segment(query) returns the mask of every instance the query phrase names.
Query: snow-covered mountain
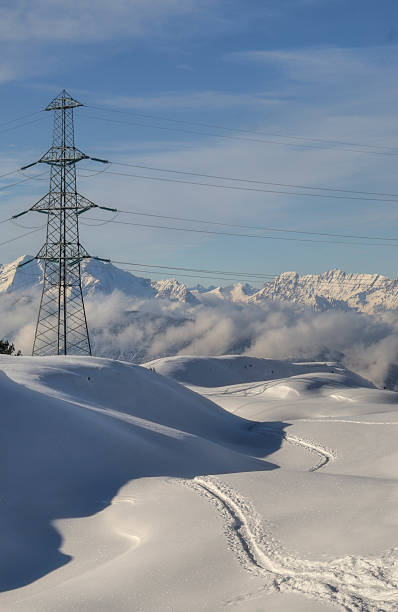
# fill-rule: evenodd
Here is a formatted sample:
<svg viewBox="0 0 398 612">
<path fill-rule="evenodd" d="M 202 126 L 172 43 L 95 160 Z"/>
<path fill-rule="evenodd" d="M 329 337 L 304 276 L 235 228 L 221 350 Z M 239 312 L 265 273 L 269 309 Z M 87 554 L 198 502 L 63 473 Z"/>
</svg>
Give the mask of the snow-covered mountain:
<svg viewBox="0 0 398 612">
<path fill-rule="evenodd" d="M 194 306 L 201 303 L 209 305 L 225 302 L 244 304 L 258 304 L 273 301 L 292 303 L 319 311 L 336 310 L 354 311 L 374 314 L 398 309 L 398 280 L 392 280 L 378 274 L 363 274 L 347 273 L 337 269 L 322 274 L 301 276 L 294 272 L 285 272 L 266 284 L 259 290 L 246 283 L 236 283 L 231 285 L 205 288 L 200 285 L 190 289 L 184 284 L 174 279 L 156 280 L 136 276 L 109 263 L 98 261 L 93 259 L 82 262 L 82 281 L 84 293 L 90 297 L 100 293 L 108 295 L 117 290 L 130 297 L 164 299 L 188 304 Z M 43 262 L 34 260 L 22 268 L 16 266 L 30 260 L 31 256 L 22 256 L 13 262 L 0 267 L 0 293 L 15 291 L 31 290 L 41 285 L 43 274 Z"/>
<path fill-rule="evenodd" d="M 238 283 L 225 287 L 212 287 L 206 292 L 202 287 L 191 290 L 194 296 L 203 303 L 210 304 L 221 301 L 230 301 L 236 303 L 260 305 L 268 301 L 275 301 L 292 303 L 319 311 L 338 310 L 365 312 L 369 314 L 374 314 L 391 310 L 398 310 L 398 280 L 392 280 L 378 274 L 362 274 L 348 273 L 335 269 L 322 274 L 315 275 L 311 274 L 301 276 L 294 272 L 286 272 L 266 283 L 259 291 L 247 284 Z"/>
<path fill-rule="evenodd" d="M 99 293 L 108 295 L 115 291 L 119 291 L 130 297 L 145 298 L 166 298 L 173 301 L 185 302 L 191 304 L 198 304 L 197 300 L 185 285 L 174 279 L 156 281 L 136 276 L 109 263 L 91 259 L 82 262 L 82 285 L 84 294 L 91 296 Z M 23 256 L 8 264 L 0 266 L 0 293 L 16 291 L 31 291 L 41 286 L 43 279 L 43 273 L 44 265 L 42 261 L 32 260 L 32 256 Z M 22 267 L 17 266 L 27 263 Z"/>
<path fill-rule="evenodd" d="M 168 280 L 151 281 L 151 287 L 156 293 L 155 298 L 167 298 L 171 300 L 183 302 L 194 305 L 199 303 L 198 299 L 193 294 L 186 286 L 175 279 L 166 279 Z"/>
<path fill-rule="evenodd" d="M 203 288 L 191 289 L 192 294 L 203 303 L 211 304 L 219 300 L 225 300 L 235 302 L 247 303 L 249 299 L 259 290 L 246 283 L 237 283 L 223 287 L 211 287 L 206 290 Z"/>
<path fill-rule="evenodd" d="M 300 276 L 295 272 L 286 272 L 271 281 L 266 283 L 262 289 L 249 298 L 249 302 L 258 304 L 265 300 L 270 300 L 294 303 L 322 311 L 338 309 L 343 310 L 353 310 L 370 314 L 398 309 L 398 280 L 392 280 L 378 274 L 363 274 L 347 273 L 337 269 L 322 274 Z"/>
</svg>

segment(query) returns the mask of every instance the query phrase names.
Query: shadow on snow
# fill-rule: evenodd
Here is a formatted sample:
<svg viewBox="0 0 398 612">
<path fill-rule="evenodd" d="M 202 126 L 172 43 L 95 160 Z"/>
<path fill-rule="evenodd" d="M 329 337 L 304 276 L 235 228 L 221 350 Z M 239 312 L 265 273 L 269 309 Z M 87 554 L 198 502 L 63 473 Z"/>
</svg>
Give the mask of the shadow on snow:
<svg viewBox="0 0 398 612">
<path fill-rule="evenodd" d="M 1 479 L 0 510 L 2 533 L 0 548 L 0 591 L 19 588 L 70 562 L 72 557 L 61 552 L 62 538 L 52 523 L 58 519 L 88 516 L 103 510 L 122 487 L 130 480 L 147 477 L 193 478 L 199 475 L 271 470 L 279 467 L 264 459 L 280 448 L 287 423 L 272 423 L 272 429 L 281 436 L 258 434 L 251 422 L 231 414 L 179 384 L 142 368 L 121 364 L 117 366 L 121 372 L 126 366 L 131 372 L 131 383 L 124 384 L 120 378 L 117 411 L 107 408 L 115 397 L 115 377 L 98 381 L 98 385 L 87 384 L 87 376 L 59 377 L 65 387 L 72 388 L 76 396 L 62 397 L 63 389 L 53 395 L 34 391 L 12 381 L 5 374 L 0 375 L 2 406 L 0 413 L 0 441 L 2 473 Z"/>
</svg>

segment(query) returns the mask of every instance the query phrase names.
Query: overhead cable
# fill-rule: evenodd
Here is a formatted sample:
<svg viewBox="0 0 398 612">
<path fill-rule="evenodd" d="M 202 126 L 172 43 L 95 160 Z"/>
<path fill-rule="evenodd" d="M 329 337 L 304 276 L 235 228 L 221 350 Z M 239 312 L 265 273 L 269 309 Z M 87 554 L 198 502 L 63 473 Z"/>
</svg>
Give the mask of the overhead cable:
<svg viewBox="0 0 398 612">
<path fill-rule="evenodd" d="M 300 238 L 276 236 L 269 236 L 253 234 L 236 233 L 188 228 L 166 226 L 162 225 L 127 222 L 114 220 L 110 220 L 109 223 L 114 223 L 124 225 L 130 225 L 138 227 L 161 229 L 184 232 L 212 235 L 229 236 L 249 238 L 259 239 L 276 240 L 317 243 L 322 244 L 361 246 L 398 246 L 398 244 L 390 243 L 386 244 L 380 243 L 366 243 L 342 241 L 335 241 L 319 240 L 307 238 Z M 90 217 L 91 220 L 102 221 L 104 220 L 96 217 Z"/>
<path fill-rule="evenodd" d="M 5 122 L 0 123 L 0 128 L 2 128 L 2 127 L 21 120 L 37 115 L 42 113 L 42 111 L 34 111 L 34 112 L 26 114 L 23 115 L 17 118 L 12 119 Z"/>
<path fill-rule="evenodd" d="M 368 149 L 380 149 L 387 154 L 398 154 L 397 147 L 392 147 L 385 145 L 369 144 L 338 140 L 321 138 L 312 138 L 301 136 L 267 132 L 263 130 L 259 130 L 239 128 L 195 121 L 190 121 L 165 117 L 163 116 L 124 110 L 124 111 L 108 107 L 101 107 L 90 105 L 85 105 L 85 107 L 106 112 L 112 112 L 130 115 L 178 124 L 193 125 L 208 128 L 213 128 L 230 132 L 256 134 L 293 140 L 316 143 L 319 145 L 325 144 L 334 145 L 338 145 Z M 292 143 L 282 143 L 270 141 L 275 144 L 279 144 L 292 145 Z M 320 146 L 313 148 L 321 148 Z M 365 151 L 357 151 L 360 152 L 367 152 Z"/>
<path fill-rule="evenodd" d="M 331 194 L 311 193 L 303 193 L 288 191 L 284 191 L 272 189 L 265 189 L 233 185 L 222 185 L 214 183 L 205 183 L 197 181 L 190 181 L 161 177 L 119 172 L 108 170 L 104 174 L 123 176 L 146 180 L 180 184 L 193 185 L 197 186 L 215 188 L 227 190 L 233 190 L 246 192 L 279 194 L 292 196 L 333 199 L 367 201 L 374 202 L 374 201 L 390 203 L 398 203 L 398 199 L 382 198 L 373 197 L 369 198 L 359 197 L 348 195 L 347 196 Z M 86 168 L 81 168 L 84 170 L 89 170 Z"/>
<path fill-rule="evenodd" d="M 344 234 L 325 232 L 319 232 L 293 229 L 277 228 L 270 226 L 257 226 L 237 224 L 192 218 L 188 217 L 171 216 L 167 215 L 161 215 L 153 213 L 146 213 L 138 211 L 130 211 L 118 209 L 118 213 L 123 214 L 142 216 L 156 218 L 198 223 L 209 225 L 213 225 L 238 228 L 245 229 L 249 229 L 261 231 L 268 231 L 284 233 L 289 233 L 311 235 L 332 237 L 361 239 L 398 242 L 398 237 L 386 237 L 351 234 Z"/>
<path fill-rule="evenodd" d="M 283 183 L 267 181 L 255 179 L 242 178 L 223 176 L 190 171 L 170 169 L 144 165 L 113 161 L 112 164 L 118 166 L 123 166 L 150 170 L 167 173 L 179 174 L 191 176 L 195 176 L 220 180 L 226 180 L 231 181 L 284 187 L 304 189 L 319 191 L 325 191 L 338 192 L 352 194 L 373 195 L 385 197 L 393 197 L 398 199 L 398 194 L 394 193 L 389 193 L 365 191 L 344 189 L 335 187 L 325 186 L 314 186 L 295 184 Z"/>
<path fill-rule="evenodd" d="M 131 265 L 148 268 L 156 268 L 168 270 L 175 270 L 191 272 L 208 273 L 215 274 L 215 273 L 231 275 L 240 276 L 247 276 L 263 278 L 274 278 L 276 275 L 255 273 L 230 271 L 214 270 L 180 267 L 174 266 L 156 265 L 146 264 L 135 262 L 129 262 L 112 260 L 112 263 L 123 265 Z"/>
<path fill-rule="evenodd" d="M 48 171 L 47 170 L 43 172 L 34 177 L 30 176 L 20 180 L 14 183 L 2 186 L 0 186 L 0 190 L 5 190 L 30 180 L 35 180 L 39 177 L 45 175 L 43 174 L 47 174 Z"/>
<path fill-rule="evenodd" d="M 36 228 L 24 233 L 9 239 L 0 243 L 0 246 L 3 246 L 10 243 L 25 237 L 36 232 L 40 231 L 44 226 L 39 226 L 41 227 Z"/>
<path fill-rule="evenodd" d="M 38 119 L 37 119 L 20 124 L 0 130 L 0 133 L 4 133 L 16 129 L 27 126 L 28 125 L 40 122 L 42 119 L 40 118 Z"/>
</svg>

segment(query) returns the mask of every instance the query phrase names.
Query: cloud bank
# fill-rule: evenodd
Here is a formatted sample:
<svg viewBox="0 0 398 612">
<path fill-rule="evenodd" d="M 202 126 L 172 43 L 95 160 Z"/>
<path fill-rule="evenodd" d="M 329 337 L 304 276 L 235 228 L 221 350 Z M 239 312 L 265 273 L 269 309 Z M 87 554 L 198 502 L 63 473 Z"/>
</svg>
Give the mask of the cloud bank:
<svg viewBox="0 0 398 612">
<path fill-rule="evenodd" d="M 118 358 L 140 363 L 160 357 L 172 355 L 208 355 L 239 354 L 288 360 L 336 360 L 380 386 L 398 390 L 398 313 L 387 313 L 378 317 L 350 312 L 317 312 L 300 309 L 293 305 L 270 303 L 255 305 L 220 304 L 192 306 L 166 300 L 137 300 L 116 291 L 108 296 L 86 298 L 86 306 L 94 352 L 98 356 Z M 35 324 L 32 314 L 37 312 L 38 294 L 33 293 L 22 298 L 16 298 L 15 294 L 0 295 L 0 337 L 10 338 L 25 355 L 30 354 Z"/>
</svg>

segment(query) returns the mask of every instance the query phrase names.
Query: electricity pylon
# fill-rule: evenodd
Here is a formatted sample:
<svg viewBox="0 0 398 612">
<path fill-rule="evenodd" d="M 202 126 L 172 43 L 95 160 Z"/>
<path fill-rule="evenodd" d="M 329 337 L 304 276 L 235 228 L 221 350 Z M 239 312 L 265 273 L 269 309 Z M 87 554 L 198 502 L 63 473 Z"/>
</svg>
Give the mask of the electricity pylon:
<svg viewBox="0 0 398 612">
<path fill-rule="evenodd" d="M 84 159 L 102 160 L 88 156 L 75 147 L 74 134 L 73 109 L 82 105 L 64 90 L 49 103 L 45 110 L 54 112 L 53 135 L 51 148 L 36 163 L 44 163 L 50 165 L 50 191 L 29 210 L 47 214 L 47 227 L 46 242 L 34 258 L 44 261 L 44 281 L 32 353 L 34 355 L 64 355 L 68 354 L 91 355 L 91 347 L 82 290 L 81 275 L 81 261 L 90 256 L 81 244 L 79 237 L 79 215 L 97 205 L 76 192 L 76 163 Z M 24 169 L 33 165 L 29 164 Z"/>
</svg>

